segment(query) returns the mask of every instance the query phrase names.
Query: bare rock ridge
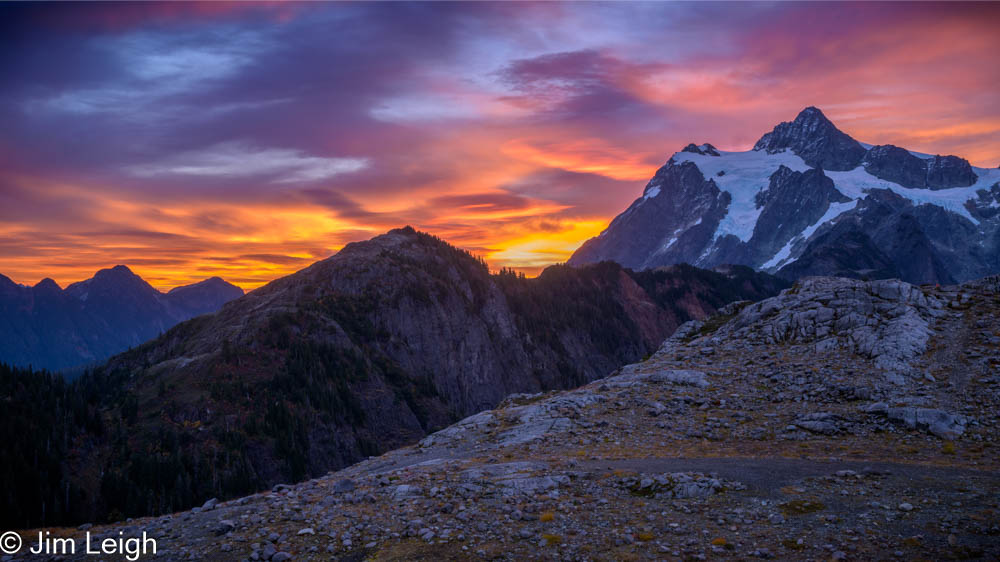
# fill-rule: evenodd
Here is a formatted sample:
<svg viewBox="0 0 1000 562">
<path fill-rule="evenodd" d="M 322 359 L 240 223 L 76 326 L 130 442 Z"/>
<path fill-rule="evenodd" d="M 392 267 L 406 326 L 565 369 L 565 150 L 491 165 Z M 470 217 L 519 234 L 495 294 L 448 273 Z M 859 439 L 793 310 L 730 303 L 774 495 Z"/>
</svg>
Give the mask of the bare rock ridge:
<svg viewBox="0 0 1000 562">
<path fill-rule="evenodd" d="M 683 148 L 682 151 L 703 155 L 720 156 L 720 154 L 714 146 L 708 143 L 705 143 L 701 145 L 697 145 L 690 143 Z"/>
<path fill-rule="evenodd" d="M 811 167 L 839 171 L 852 170 L 860 164 L 866 153 L 865 148 L 852 138 L 838 129 L 820 110 L 814 107 L 807 107 L 799 113 L 794 121 L 780 123 L 770 132 L 762 136 L 754 146 L 754 150 L 762 150 L 772 153 L 788 149 L 792 151 Z"/>
<path fill-rule="evenodd" d="M 492 275 L 482 261 L 429 235 L 405 228 L 344 247 L 339 253 L 226 304 L 217 312 L 182 323 L 157 338 L 113 358 L 65 392 L 94 398 L 66 415 L 87 414 L 65 431 L 87 447 L 87 455 L 70 455 L 46 502 L 48 520 L 71 522 L 103 519 L 114 513 L 139 516 L 185 509 L 211 497 L 230 497 L 320 475 L 378 453 L 415 442 L 465 416 L 496 406 L 508 395 L 577 387 L 650 354 L 680 323 L 710 315 L 732 301 L 770 297 L 790 284 L 742 266 L 710 271 L 684 266 L 635 273 L 610 262 L 581 268 L 554 265 L 532 280 L 507 271 Z M 26 491 L 25 512 L 5 515 L 19 526 L 40 519 L 43 502 Z M 33 419 L 45 433 L 46 412 L 38 411 Z M 64 490 L 81 497 L 66 504 Z M 32 450 L 5 453 L 31 457 Z"/>
<path fill-rule="evenodd" d="M 749 244 L 759 253 L 757 259 L 762 260 L 772 256 L 803 230 L 820 220 L 828 211 L 832 203 L 846 203 L 850 200 L 834 188 L 834 182 L 819 169 L 811 169 L 804 172 L 796 172 L 784 166 L 780 166 L 769 179 L 768 187 L 758 193 L 755 199 L 758 207 L 762 209 Z"/>
<path fill-rule="evenodd" d="M 935 297 L 926 295 L 919 288 L 897 280 L 883 280 L 867 282 L 838 278 L 805 278 L 797 285 L 794 293 L 787 292 L 774 298 L 746 306 L 735 318 L 716 332 L 716 339 L 748 343 L 761 342 L 769 344 L 806 344 L 814 352 L 841 349 L 870 358 L 877 368 L 893 373 L 907 372 L 909 368 L 908 362 L 923 353 L 931 334 L 929 326 L 935 318 L 944 314 L 944 304 Z"/>
<path fill-rule="evenodd" d="M 865 170 L 876 177 L 910 188 L 919 189 L 945 189 L 955 187 L 967 187 L 976 183 L 977 177 L 967 160 L 952 156 L 935 156 L 929 159 L 920 158 L 906 150 L 892 145 L 879 145 L 868 150 L 863 161 Z"/>
<path fill-rule="evenodd" d="M 713 178 L 707 179 L 696 164 L 689 163 L 669 164 L 659 169 L 646 187 L 642 198 L 638 199 L 624 212 L 615 218 L 601 236 L 587 241 L 573 255 L 569 263 L 574 264 L 593 263 L 610 260 L 632 269 L 650 269 L 658 266 L 652 264 L 696 263 L 705 246 L 711 242 L 712 237 L 731 202 L 731 196 L 718 188 Z M 649 223 L 656 217 L 655 227 Z"/>
<path fill-rule="evenodd" d="M 93 278 L 72 284 L 62 289 L 51 279 L 46 278 L 33 287 L 20 286 L 0 274 L 0 361 L 13 365 L 53 370 L 60 370 L 95 364 L 159 335 L 178 323 L 196 316 L 216 311 L 224 304 L 243 295 L 243 290 L 216 277 L 191 285 L 176 288 L 165 294 L 158 291 L 124 265 L 98 271 Z"/>
<path fill-rule="evenodd" d="M 857 278 L 899 278 L 910 283 L 955 283 L 1000 273 L 1000 169 L 974 167 L 961 157 L 919 154 L 890 144 L 866 147 L 838 129 L 818 108 L 810 107 L 761 137 L 752 150 L 744 152 L 719 151 L 709 144 L 687 145 L 654 174 L 640 197 L 612 221 L 604 232 L 581 245 L 568 262 L 575 265 L 611 260 L 636 270 L 681 263 L 710 268 L 722 264 L 742 264 L 792 280 L 811 275 L 833 275 Z"/>
<path fill-rule="evenodd" d="M 91 528 L 98 537 L 145 531 L 160 537 L 165 559 L 317 560 L 321 559 L 554 560 L 758 558 L 788 560 L 993 559 L 1000 555 L 996 490 L 1000 484 L 1000 435 L 996 413 L 1000 404 L 1000 276 L 956 286 L 918 287 L 903 282 L 808 278 L 772 298 L 755 303 L 734 302 L 707 319 L 686 322 L 648 359 L 572 390 L 517 395 L 407 446 L 309 481 L 181 513 Z M 81 541 L 82 531 L 65 529 L 61 534 Z"/>
</svg>

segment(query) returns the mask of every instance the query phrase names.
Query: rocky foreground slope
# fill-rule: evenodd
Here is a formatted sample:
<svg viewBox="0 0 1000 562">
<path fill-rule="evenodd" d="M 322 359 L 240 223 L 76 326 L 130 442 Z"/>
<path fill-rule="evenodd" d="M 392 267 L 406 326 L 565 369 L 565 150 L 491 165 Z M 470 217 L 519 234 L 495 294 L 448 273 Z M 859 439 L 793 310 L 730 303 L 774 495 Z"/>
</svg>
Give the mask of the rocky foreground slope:
<svg viewBox="0 0 1000 562">
<path fill-rule="evenodd" d="M 97 537 L 146 533 L 159 539 L 160 559 L 265 560 L 433 560 L 454 559 L 679 560 L 771 558 L 813 560 L 931 559 L 996 559 L 1000 554 L 1000 415 L 1000 277 L 951 287 L 914 286 L 898 281 L 867 282 L 830 278 L 807 278 L 778 296 L 755 304 L 736 303 L 704 322 L 687 322 L 648 360 L 571 391 L 512 396 L 498 408 L 479 413 L 409 446 L 314 480 L 173 515 L 90 529 Z M 60 534 L 82 537 L 82 530 L 62 530 Z"/>
</svg>

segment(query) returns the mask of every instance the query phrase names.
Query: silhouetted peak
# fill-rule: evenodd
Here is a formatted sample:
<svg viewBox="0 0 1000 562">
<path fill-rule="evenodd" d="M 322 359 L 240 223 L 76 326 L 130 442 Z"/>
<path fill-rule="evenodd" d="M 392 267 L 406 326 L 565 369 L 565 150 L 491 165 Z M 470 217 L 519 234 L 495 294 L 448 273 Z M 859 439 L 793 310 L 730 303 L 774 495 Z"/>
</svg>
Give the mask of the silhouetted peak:
<svg viewBox="0 0 1000 562">
<path fill-rule="evenodd" d="M 131 269 L 124 265 L 116 265 L 116 266 L 99 270 L 94 276 L 93 279 L 118 279 L 139 278 Z"/>
<path fill-rule="evenodd" d="M 33 289 L 37 291 L 54 292 L 61 292 L 61 288 L 53 279 L 49 278 L 44 278 L 35 285 Z"/>
<path fill-rule="evenodd" d="M 192 291 L 193 290 L 200 290 L 221 291 L 230 297 L 237 292 L 241 295 L 244 293 L 243 289 L 229 282 L 218 276 L 214 276 L 195 283 L 176 287 L 170 290 L 167 294 L 174 294 Z"/>
</svg>

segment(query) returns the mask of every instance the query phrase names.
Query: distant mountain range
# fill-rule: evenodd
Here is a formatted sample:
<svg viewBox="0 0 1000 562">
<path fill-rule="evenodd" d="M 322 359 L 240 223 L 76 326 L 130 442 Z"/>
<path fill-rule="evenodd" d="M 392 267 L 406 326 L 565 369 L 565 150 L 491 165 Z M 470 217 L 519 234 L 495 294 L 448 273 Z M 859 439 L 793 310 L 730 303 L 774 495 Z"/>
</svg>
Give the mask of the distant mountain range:
<svg viewBox="0 0 1000 562">
<path fill-rule="evenodd" d="M 805 108 L 793 121 L 779 124 L 746 152 L 724 152 L 709 144 L 691 144 L 672 156 L 647 184 L 642 196 L 612 221 L 606 230 L 576 251 L 568 263 L 577 265 L 610 260 L 637 270 L 682 263 L 710 268 L 722 264 L 743 264 L 793 280 L 806 275 L 831 275 L 856 278 L 900 278 L 911 283 L 954 283 L 1000 273 L 1000 169 L 976 168 L 960 157 L 921 154 L 891 145 L 863 145 L 838 129 L 815 107 Z"/>
<path fill-rule="evenodd" d="M 790 284 L 742 266 L 711 271 L 682 266 L 635 273 L 610 262 L 584 267 L 552 266 L 532 280 L 506 270 L 492 275 L 482 261 L 432 236 L 406 228 L 345 247 L 335 255 L 287 277 L 278 279 L 224 306 L 219 312 L 185 321 L 154 340 L 115 357 L 69 386 L 34 377 L 39 388 L 0 384 L 0 390 L 46 398 L 0 397 L 22 405 L 18 411 L 0 411 L 0 427 L 18 427 L 32 439 L 18 439 L 0 451 L 4 458 L 43 459 L 10 471 L 14 481 L 0 484 L 26 496 L 6 502 L 24 510 L 4 513 L 11 526 L 40 521 L 40 506 L 47 505 L 49 521 L 72 522 L 176 511 L 215 496 L 230 496 L 319 475 L 417 439 L 464 416 L 495 406 L 509 394 L 572 388 L 651 354 L 683 321 L 708 316 L 731 301 L 769 297 Z M 97 293 L 82 286 L 73 290 L 91 303 Z M 38 464 L 47 466 L 44 483 L 22 485 L 38 477 Z M 7 376 L 23 381 L 33 377 L 15 373 Z M 49 442 L 54 449 L 40 451 L 37 444 Z"/>
<path fill-rule="evenodd" d="M 17 284 L 0 274 L 0 362 L 51 370 L 63 370 L 103 361 L 113 355 L 138 345 L 161 334 L 180 322 L 199 315 L 216 311 L 224 304 L 243 295 L 243 290 L 216 277 L 161 293 L 122 264 L 111 268 L 98 271 L 93 278 L 72 284 L 62 289 L 51 279 L 46 278 L 31 288 Z"/>
</svg>

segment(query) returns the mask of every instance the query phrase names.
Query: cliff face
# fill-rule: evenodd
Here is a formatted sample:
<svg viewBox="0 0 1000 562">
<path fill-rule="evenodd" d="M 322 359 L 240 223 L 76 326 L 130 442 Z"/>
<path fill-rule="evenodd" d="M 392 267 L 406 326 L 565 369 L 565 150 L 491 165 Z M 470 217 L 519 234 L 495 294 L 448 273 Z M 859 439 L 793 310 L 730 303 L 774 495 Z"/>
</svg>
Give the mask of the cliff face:
<svg viewBox="0 0 1000 562">
<path fill-rule="evenodd" d="M 866 153 L 865 148 L 852 138 L 838 129 L 816 107 L 807 107 L 791 122 L 782 122 L 770 132 L 765 134 L 754 146 L 754 150 L 763 150 L 769 153 L 790 150 L 800 157 L 810 167 L 841 171 L 854 169 L 862 160 Z"/>
</svg>

